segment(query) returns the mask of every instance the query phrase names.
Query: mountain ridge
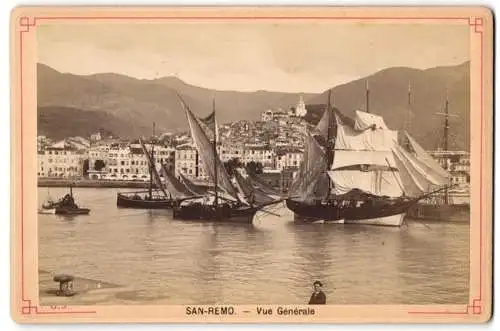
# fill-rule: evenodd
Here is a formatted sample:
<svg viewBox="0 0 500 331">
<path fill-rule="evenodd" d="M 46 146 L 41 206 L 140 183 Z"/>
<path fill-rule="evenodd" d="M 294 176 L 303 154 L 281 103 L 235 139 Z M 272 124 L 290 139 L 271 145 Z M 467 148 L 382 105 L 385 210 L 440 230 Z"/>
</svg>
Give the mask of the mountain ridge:
<svg viewBox="0 0 500 331">
<path fill-rule="evenodd" d="M 114 131 L 118 131 L 130 138 L 151 133 L 152 122 L 156 122 L 158 129 L 165 131 L 187 130 L 187 121 L 176 94 L 181 94 L 194 113 L 204 116 L 212 111 L 212 102 L 215 97 L 218 121 L 221 123 L 242 120 L 258 120 L 262 112 L 268 109 L 280 109 L 287 110 L 297 104 L 301 95 L 307 103 L 326 103 L 327 90 L 319 93 L 297 93 L 266 91 L 245 92 L 217 90 L 192 85 L 175 76 L 168 76 L 155 79 L 140 79 L 116 73 L 100 73 L 81 76 L 69 73 L 62 73 L 46 65 L 39 63 L 37 67 L 38 95 L 38 107 L 54 107 L 61 111 L 66 108 L 100 112 L 110 115 L 108 120 L 117 121 L 128 130 L 120 130 L 113 125 Z M 410 133 L 426 148 L 437 148 L 441 142 L 442 119 L 434 114 L 444 107 L 446 93 L 450 101 L 450 112 L 460 116 L 459 120 L 450 118 L 452 128 L 450 134 L 451 149 L 468 149 L 469 141 L 468 125 L 469 121 L 469 61 L 457 65 L 423 69 L 404 67 L 395 67 L 383 69 L 369 76 L 332 87 L 333 105 L 350 117 L 355 110 L 364 109 L 366 81 L 368 81 L 370 92 L 370 111 L 383 116 L 389 126 L 396 130 L 404 129 L 407 114 L 411 114 Z M 409 83 L 412 89 L 412 104 L 409 112 L 407 101 Z"/>
</svg>

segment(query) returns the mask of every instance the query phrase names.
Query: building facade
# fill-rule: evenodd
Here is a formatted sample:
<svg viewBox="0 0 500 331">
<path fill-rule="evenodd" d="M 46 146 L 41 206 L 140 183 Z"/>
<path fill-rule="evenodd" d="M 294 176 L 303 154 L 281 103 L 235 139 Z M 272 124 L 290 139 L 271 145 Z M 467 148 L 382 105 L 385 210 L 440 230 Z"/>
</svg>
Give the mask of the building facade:
<svg viewBox="0 0 500 331">
<path fill-rule="evenodd" d="M 454 184 L 462 186 L 470 183 L 470 153 L 465 151 L 448 151 L 438 150 L 429 152 L 432 157 L 440 164 L 442 168 L 449 172 L 451 176 L 451 184 Z"/>
<path fill-rule="evenodd" d="M 37 153 L 37 163 L 38 167 L 37 171 L 38 177 L 61 178 L 78 178 L 83 176 L 83 164 L 86 157 L 86 153 L 76 150 L 77 149 L 65 148 L 49 147 Z"/>
<path fill-rule="evenodd" d="M 280 171 L 290 168 L 298 168 L 302 162 L 303 152 L 298 149 L 289 149 L 285 150 L 281 150 L 276 153 L 276 169 Z"/>
</svg>

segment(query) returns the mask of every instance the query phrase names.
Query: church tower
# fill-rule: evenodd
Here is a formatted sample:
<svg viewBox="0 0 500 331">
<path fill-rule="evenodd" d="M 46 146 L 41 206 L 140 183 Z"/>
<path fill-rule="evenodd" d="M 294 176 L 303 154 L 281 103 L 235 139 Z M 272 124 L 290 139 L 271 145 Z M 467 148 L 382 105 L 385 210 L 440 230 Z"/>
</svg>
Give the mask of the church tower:
<svg viewBox="0 0 500 331">
<path fill-rule="evenodd" d="M 303 96 L 301 95 L 298 103 L 295 110 L 295 114 L 297 117 L 301 117 L 305 116 L 307 112 L 303 98 Z"/>
</svg>

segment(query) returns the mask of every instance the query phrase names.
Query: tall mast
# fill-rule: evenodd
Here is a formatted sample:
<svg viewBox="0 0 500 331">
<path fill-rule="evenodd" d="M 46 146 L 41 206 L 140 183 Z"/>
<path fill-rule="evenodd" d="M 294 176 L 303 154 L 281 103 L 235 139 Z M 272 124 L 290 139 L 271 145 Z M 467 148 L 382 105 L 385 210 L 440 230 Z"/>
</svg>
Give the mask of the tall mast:
<svg viewBox="0 0 500 331">
<path fill-rule="evenodd" d="M 448 151 L 448 140 L 449 120 L 449 105 L 448 94 L 446 90 L 445 110 L 445 118 L 444 133 L 443 131 L 444 137 L 444 150 L 447 151 Z"/>
<path fill-rule="evenodd" d="M 449 120 L 449 108 L 448 91 L 446 90 L 445 111 L 445 123 L 443 132 L 444 136 L 444 152 L 448 151 L 448 140 Z M 449 202 L 448 188 L 445 188 L 444 195 L 444 202 L 447 206 Z"/>
<path fill-rule="evenodd" d="M 155 167 L 154 149 L 155 131 L 155 122 L 153 122 L 153 135 L 151 141 L 152 145 L 151 150 L 151 164 L 149 168 L 149 197 L 152 198 L 152 185 L 153 185 L 152 181 L 153 171 L 153 167 Z"/>
<path fill-rule="evenodd" d="M 331 93 L 332 91 L 333 90 L 329 89 L 328 94 L 328 100 L 327 107 L 326 111 L 329 112 L 328 115 L 328 119 L 327 142 L 327 170 L 328 172 L 328 167 L 330 167 L 330 165 L 332 153 L 331 138 L 332 138 L 331 133 L 332 128 L 331 127 L 331 123 L 332 119 L 330 118 L 331 112 Z M 331 181 L 329 177 L 328 180 L 328 184 L 327 199 L 329 198 L 331 189 Z"/>
<path fill-rule="evenodd" d="M 217 142 L 216 128 L 215 113 L 215 97 L 213 100 L 214 126 L 214 131 L 213 148 L 213 152 L 215 156 L 214 168 L 214 187 L 215 193 L 214 191 L 215 196 L 214 201 L 215 206 L 217 209 L 218 203 L 218 166 L 217 161 L 218 163 L 217 150 L 216 146 Z"/>
<path fill-rule="evenodd" d="M 369 102 L 369 96 L 370 92 L 369 87 L 369 82 L 367 78 L 366 82 L 365 93 L 365 102 L 366 112 L 369 113 L 370 113 Z"/>
<path fill-rule="evenodd" d="M 445 118 L 444 122 L 443 137 L 443 149 L 445 152 L 448 151 L 449 147 L 449 139 L 448 135 L 450 126 L 449 125 L 449 118 L 452 117 L 460 117 L 458 116 L 453 114 L 449 114 L 449 104 L 448 93 L 448 89 L 446 89 L 445 106 L 444 113 L 437 113 L 437 115 L 444 116 Z M 445 204 L 448 204 L 448 188 L 445 188 L 444 192 Z M 447 166 L 446 169 L 444 170 L 447 170 Z"/>
<path fill-rule="evenodd" d="M 412 97 L 412 89 L 411 82 L 409 82 L 408 87 L 408 98 L 407 102 L 408 106 L 407 116 L 406 131 L 409 133 L 411 126 L 411 117 L 412 103 L 411 105 Z"/>
</svg>

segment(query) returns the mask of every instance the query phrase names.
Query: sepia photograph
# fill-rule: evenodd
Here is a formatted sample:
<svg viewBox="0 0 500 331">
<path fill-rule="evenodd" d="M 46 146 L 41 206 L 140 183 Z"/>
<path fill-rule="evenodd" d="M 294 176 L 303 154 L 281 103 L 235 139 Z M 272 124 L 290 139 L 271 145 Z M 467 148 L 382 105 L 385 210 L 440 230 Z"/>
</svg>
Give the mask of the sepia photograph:
<svg viewBox="0 0 500 331">
<path fill-rule="evenodd" d="M 458 321 L 485 322 L 491 315 L 491 248 L 492 90 L 492 14 L 484 8 L 274 8 L 114 8 L 19 8 L 12 15 L 13 138 L 17 149 L 12 176 L 15 196 L 13 283 L 13 314 L 19 322 L 95 321 L 268 322 Z"/>
</svg>

